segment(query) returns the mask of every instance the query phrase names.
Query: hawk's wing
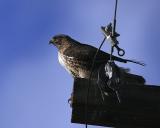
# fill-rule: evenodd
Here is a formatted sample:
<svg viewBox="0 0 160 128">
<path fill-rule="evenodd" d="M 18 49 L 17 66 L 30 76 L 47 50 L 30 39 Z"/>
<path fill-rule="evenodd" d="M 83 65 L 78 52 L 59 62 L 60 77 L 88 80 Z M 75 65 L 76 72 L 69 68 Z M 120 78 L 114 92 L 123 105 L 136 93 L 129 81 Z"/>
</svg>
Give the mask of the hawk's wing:
<svg viewBox="0 0 160 128">
<path fill-rule="evenodd" d="M 73 58 L 77 61 L 81 61 L 82 63 L 86 63 L 85 62 L 89 65 L 87 66 L 91 66 L 93 61 L 93 59 L 97 51 L 97 48 L 94 47 L 89 45 L 83 44 L 77 44 L 79 45 L 75 45 L 73 48 L 73 46 L 69 48 L 65 51 L 64 52 L 63 54 L 69 57 L 69 58 Z M 97 65 L 104 63 L 106 63 L 110 58 L 110 54 L 104 52 L 100 50 L 97 55 L 96 57 L 95 64 L 99 64 Z M 114 60 L 126 63 L 126 61 L 120 58 L 113 56 L 113 58 Z"/>
<path fill-rule="evenodd" d="M 66 56 L 71 57 L 78 61 L 80 61 L 84 63 L 87 62 L 88 66 L 91 66 L 93 61 L 93 59 L 97 51 L 97 48 L 94 47 L 86 44 L 82 44 L 78 43 L 77 45 L 75 44 L 73 48 L 73 46 L 68 48 L 65 52 L 64 50 L 64 53 Z M 97 66 L 107 62 L 110 58 L 110 54 L 107 53 L 101 50 L 100 50 L 97 55 L 96 57 L 95 64 L 96 66 L 97 64 Z M 116 61 L 125 63 L 130 62 L 136 63 L 138 64 L 143 65 L 145 64 L 136 61 L 125 59 L 120 58 L 115 56 L 112 56 L 112 59 Z"/>
</svg>

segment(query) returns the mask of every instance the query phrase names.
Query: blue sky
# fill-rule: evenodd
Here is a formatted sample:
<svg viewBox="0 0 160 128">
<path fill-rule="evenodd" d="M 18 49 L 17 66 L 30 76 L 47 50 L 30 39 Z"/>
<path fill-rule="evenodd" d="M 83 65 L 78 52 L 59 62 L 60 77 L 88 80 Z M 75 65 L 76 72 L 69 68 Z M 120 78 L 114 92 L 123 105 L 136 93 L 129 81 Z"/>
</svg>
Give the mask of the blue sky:
<svg viewBox="0 0 160 128">
<path fill-rule="evenodd" d="M 53 35 L 61 33 L 67 34 L 80 41 L 98 47 L 103 38 L 103 35 L 100 29 L 100 26 L 108 24 L 112 19 L 114 0 L 32 0 L 0 0 L 0 65 L 1 69 L 0 76 L 0 127 L 3 128 L 83 128 L 84 125 L 70 124 L 71 113 L 71 109 L 67 103 L 67 101 L 70 96 L 73 84 L 73 80 L 69 74 L 60 66 L 57 60 L 57 52 L 56 48 L 49 46 L 48 42 Z M 160 0 L 134 0 L 130 1 L 124 0 L 119 0 L 117 19 L 118 20 L 117 27 L 118 31 L 121 35 L 119 39 L 120 43 L 120 47 L 124 48 L 126 52 L 125 58 L 140 60 L 144 61 L 147 65 L 145 68 L 134 64 L 118 64 L 122 66 L 131 68 L 131 72 L 142 75 L 146 78 L 148 84 L 160 84 L 159 74 L 160 70 L 158 67 L 160 64 L 160 42 L 159 36 L 160 32 Z M 108 51 L 110 46 L 106 43 L 103 48 L 103 50 Z M 97 128 L 99 127 L 90 126 L 90 128 Z"/>
</svg>

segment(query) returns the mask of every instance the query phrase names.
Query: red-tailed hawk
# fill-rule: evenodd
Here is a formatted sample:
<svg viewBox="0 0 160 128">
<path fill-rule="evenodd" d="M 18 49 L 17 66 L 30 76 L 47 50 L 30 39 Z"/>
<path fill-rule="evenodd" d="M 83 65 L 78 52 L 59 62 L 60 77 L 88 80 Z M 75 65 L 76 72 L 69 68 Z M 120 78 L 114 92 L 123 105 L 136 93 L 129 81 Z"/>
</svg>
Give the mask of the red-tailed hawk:
<svg viewBox="0 0 160 128">
<path fill-rule="evenodd" d="M 57 47 L 58 51 L 58 59 L 61 65 L 75 78 L 86 78 L 86 79 L 90 77 L 91 69 L 93 61 L 93 59 L 97 50 L 95 47 L 85 44 L 79 42 L 66 35 L 60 34 L 62 35 L 57 35 L 52 38 L 49 43 L 52 44 Z M 95 60 L 95 62 L 93 72 L 96 72 L 100 65 L 107 63 L 110 58 L 110 54 L 100 50 Z M 116 61 L 125 63 L 130 62 L 137 63 L 142 65 L 144 65 L 140 63 L 132 60 L 124 59 L 114 56 L 111 58 Z"/>
</svg>

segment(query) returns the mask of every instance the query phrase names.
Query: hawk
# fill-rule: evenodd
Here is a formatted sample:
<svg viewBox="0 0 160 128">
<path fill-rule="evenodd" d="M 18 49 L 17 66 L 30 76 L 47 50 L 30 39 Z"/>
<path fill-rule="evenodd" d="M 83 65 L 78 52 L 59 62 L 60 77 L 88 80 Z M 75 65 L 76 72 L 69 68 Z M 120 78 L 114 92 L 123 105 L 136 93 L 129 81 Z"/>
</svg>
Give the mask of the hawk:
<svg viewBox="0 0 160 128">
<path fill-rule="evenodd" d="M 55 36 L 50 40 L 49 44 L 52 44 L 57 47 L 58 51 L 58 59 L 60 64 L 75 78 L 84 78 L 89 79 L 90 77 L 91 69 L 93 61 L 93 59 L 97 51 L 97 48 L 94 47 L 86 44 L 81 43 L 73 39 L 69 36 L 67 35 L 61 34 Z M 107 63 L 110 58 L 110 54 L 107 53 L 101 50 L 100 50 L 97 55 L 95 59 L 95 62 L 93 72 L 96 72 L 102 64 L 103 64 Z M 144 65 L 139 62 L 134 61 L 132 60 L 124 59 L 114 56 L 111 58 L 115 61 L 126 63 L 129 62 L 137 63 L 142 65 Z"/>
</svg>

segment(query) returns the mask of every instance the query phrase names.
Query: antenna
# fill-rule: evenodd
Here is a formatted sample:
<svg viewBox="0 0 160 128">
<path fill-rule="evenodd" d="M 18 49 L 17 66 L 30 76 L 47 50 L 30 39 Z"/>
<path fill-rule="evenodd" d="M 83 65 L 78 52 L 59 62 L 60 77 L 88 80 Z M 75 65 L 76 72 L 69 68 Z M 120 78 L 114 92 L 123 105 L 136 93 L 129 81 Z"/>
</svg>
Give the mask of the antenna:
<svg viewBox="0 0 160 128">
<path fill-rule="evenodd" d="M 118 52 L 119 57 L 120 56 L 123 56 L 125 53 L 125 51 L 118 46 L 119 42 L 118 43 L 117 37 L 121 35 L 117 33 L 116 30 L 116 20 L 117 8 L 118 0 L 116 0 L 114 14 L 113 23 L 108 23 L 110 24 L 105 27 L 101 27 L 102 30 L 104 34 L 106 40 L 106 38 L 107 38 L 111 44 L 111 47 L 110 60 L 108 64 L 109 64 L 109 68 L 113 69 L 111 70 L 112 73 L 112 70 L 113 70 L 115 65 L 114 60 L 112 60 L 112 56 L 114 51 L 114 48 L 116 48 Z M 117 96 L 118 101 L 120 104 L 121 100 L 120 99 L 118 90 L 114 87 L 109 87 L 114 90 Z M 110 86 L 109 84 L 108 86 Z"/>
<path fill-rule="evenodd" d="M 118 0 L 116 0 L 114 14 L 113 23 L 108 23 L 110 24 L 105 27 L 102 26 L 101 29 L 106 39 L 107 38 L 111 44 L 111 53 L 110 60 L 111 60 L 113 52 L 114 52 L 114 48 L 116 48 L 118 52 L 119 57 L 120 56 L 124 56 L 125 52 L 125 51 L 118 46 L 119 42 L 118 43 L 117 37 L 118 37 L 121 35 L 117 33 L 116 30 L 116 20 L 117 10 Z"/>
<path fill-rule="evenodd" d="M 118 0 L 116 0 L 115 6 L 115 10 L 114 15 L 113 23 L 112 36 L 115 36 L 116 24 L 116 20 L 117 8 Z"/>
</svg>

